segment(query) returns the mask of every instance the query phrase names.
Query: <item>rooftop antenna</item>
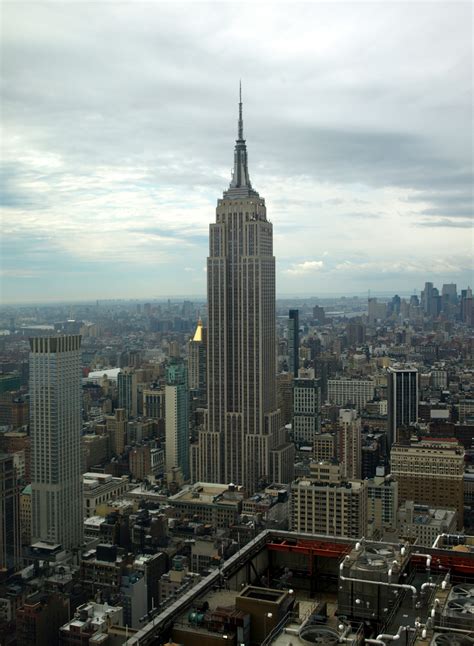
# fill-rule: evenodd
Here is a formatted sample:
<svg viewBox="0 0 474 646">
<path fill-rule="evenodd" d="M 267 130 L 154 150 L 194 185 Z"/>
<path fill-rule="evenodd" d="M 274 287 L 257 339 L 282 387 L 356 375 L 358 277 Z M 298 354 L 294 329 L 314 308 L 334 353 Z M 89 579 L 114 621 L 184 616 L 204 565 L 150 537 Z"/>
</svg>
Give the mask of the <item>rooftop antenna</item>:
<svg viewBox="0 0 474 646">
<path fill-rule="evenodd" d="M 238 139 L 241 140 L 243 139 L 243 127 L 242 106 L 242 87 L 241 80 L 239 80 L 239 112 L 238 133 Z"/>
</svg>

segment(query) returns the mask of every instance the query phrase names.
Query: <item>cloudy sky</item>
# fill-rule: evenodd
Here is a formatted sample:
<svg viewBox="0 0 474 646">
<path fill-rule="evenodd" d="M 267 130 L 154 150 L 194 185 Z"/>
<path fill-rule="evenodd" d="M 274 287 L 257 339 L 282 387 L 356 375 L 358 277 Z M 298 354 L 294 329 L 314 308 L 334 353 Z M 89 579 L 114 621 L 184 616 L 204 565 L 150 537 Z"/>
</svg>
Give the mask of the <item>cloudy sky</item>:
<svg viewBox="0 0 474 646">
<path fill-rule="evenodd" d="M 2 85 L 2 234 L 1 251 L 2 299 L 7 302 L 68 299 L 204 295 L 209 223 L 215 218 L 215 203 L 229 183 L 236 129 L 238 82 L 243 81 L 245 130 L 253 185 L 265 199 L 274 234 L 279 295 L 408 291 L 421 288 L 425 280 L 472 284 L 473 139 L 472 3 L 447 2 L 214 3 L 104 2 L 2 2 Z"/>
</svg>

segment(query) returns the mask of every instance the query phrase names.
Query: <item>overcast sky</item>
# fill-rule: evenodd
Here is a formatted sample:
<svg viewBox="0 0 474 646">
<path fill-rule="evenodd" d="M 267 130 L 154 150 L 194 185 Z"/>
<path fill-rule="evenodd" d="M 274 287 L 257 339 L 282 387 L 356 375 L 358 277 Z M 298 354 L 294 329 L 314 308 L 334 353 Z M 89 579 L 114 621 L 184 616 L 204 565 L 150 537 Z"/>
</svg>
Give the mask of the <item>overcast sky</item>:
<svg viewBox="0 0 474 646">
<path fill-rule="evenodd" d="M 205 263 L 208 250 L 208 226 L 215 218 L 216 201 L 229 184 L 236 133 L 238 84 L 242 77 L 244 101 L 244 126 L 252 184 L 266 200 L 269 220 L 273 221 L 278 294 L 313 295 L 420 290 L 425 280 L 472 285 L 473 139 L 472 4 L 454 2 L 249 3 L 65 2 L 2 2 L 2 225 L 1 268 L 3 301 L 205 295 Z"/>
</svg>

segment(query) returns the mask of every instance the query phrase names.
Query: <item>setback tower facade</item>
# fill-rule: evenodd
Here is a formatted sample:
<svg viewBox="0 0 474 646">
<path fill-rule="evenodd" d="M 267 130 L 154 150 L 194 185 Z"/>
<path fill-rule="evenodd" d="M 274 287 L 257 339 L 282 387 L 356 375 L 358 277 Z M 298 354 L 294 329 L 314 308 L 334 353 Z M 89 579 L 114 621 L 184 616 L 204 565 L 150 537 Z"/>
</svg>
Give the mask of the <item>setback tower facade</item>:
<svg viewBox="0 0 474 646">
<path fill-rule="evenodd" d="M 30 405 L 32 493 L 32 542 L 40 540 L 60 544 L 67 550 L 78 548 L 82 543 L 82 522 L 81 429 L 81 337 L 77 335 L 52 337 L 30 338 Z"/>
<path fill-rule="evenodd" d="M 204 430 L 200 431 L 198 444 L 193 450 L 194 480 L 244 485 L 252 493 L 261 482 L 270 481 L 280 474 L 273 474 L 271 451 L 284 444 L 284 429 L 280 429 L 280 415 L 276 402 L 275 297 L 275 259 L 273 255 L 272 225 L 267 219 L 265 201 L 253 188 L 249 178 L 246 143 L 243 135 L 242 100 L 239 104 L 238 137 L 235 143 L 233 176 L 229 187 L 218 201 L 215 222 L 210 225 L 210 245 L 207 263 L 208 324 L 207 341 L 207 410 Z"/>
</svg>

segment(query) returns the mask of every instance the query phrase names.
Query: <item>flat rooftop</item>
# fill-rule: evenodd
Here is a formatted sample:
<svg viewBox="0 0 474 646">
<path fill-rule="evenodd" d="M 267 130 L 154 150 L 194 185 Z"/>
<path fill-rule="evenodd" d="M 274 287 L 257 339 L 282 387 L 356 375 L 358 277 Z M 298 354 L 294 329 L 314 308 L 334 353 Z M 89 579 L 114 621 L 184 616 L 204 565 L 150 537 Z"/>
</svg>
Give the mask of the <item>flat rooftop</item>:
<svg viewBox="0 0 474 646">
<path fill-rule="evenodd" d="M 339 563 L 359 542 L 353 539 L 278 530 L 265 530 L 249 542 L 231 557 L 178 599 L 159 611 L 154 618 L 127 641 L 127 646 L 150 646 L 160 638 L 165 644 L 173 627 L 186 629 L 189 622 L 189 613 L 207 602 L 210 610 L 220 607 L 235 608 L 235 600 L 249 582 L 260 581 L 252 586 L 260 586 L 269 566 L 271 589 L 287 587 L 286 594 L 294 594 L 300 606 L 295 616 L 288 616 L 271 637 L 272 641 L 265 640 L 264 646 L 288 646 L 289 641 L 295 646 L 306 643 L 299 638 L 297 629 L 304 615 L 312 614 L 317 604 L 326 604 L 324 625 L 329 629 L 337 631 L 344 618 L 335 614 L 338 591 Z M 449 568 L 452 576 L 465 581 L 474 580 L 474 560 L 464 553 L 436 547 L 423 547 L 423 553 L 418 553 L 416 546 L 408 549 L 406 557 L 410 568 L 407 584 L 414 584 L 419 593 L 422 584 L 443 575 Z M 421 609 L 425 616 L 429 609 L 430 598 L 436 591 L 429 587 L 430 592 L 425 592 L 422 608 L 414 608 L 412 593 L 406 593 L 400 601 L 392 606 L 392 610 L 384 620 L 389 629 L 396 633 L 395 626 L 413 624 Z M 361 620 L 357 619 L 348 627 L 357 637 Z M 311 566 L 314 558 L 318 559 L 318 576 L 313 576 Z M 426 563 L 428 555 L 433 559 L 433 564 L 429 570 Z M 379 543 L 367 540 L 364 545 L 378 547 Z M 400 548 L 398 543 L 387 543 L 387 547 Z M 291 567 L 291 577 L 285 579 L 285 572 Z M 339 612 L 345 610 L 344 604 L 339 606 Z M 291 629 L 289 633 L 282 632 L 286 628 Z M 355 617 L 365 616 L 359 613 Z"/>
<path fill-rule="evenodd" d="M 205 504 L 210 505 L 215 504 L 233 506 L 240 502 L 244 499 L 244 492 L 236 487 L 235 489 L 229 489 L 229 485 L 209 483 L 197 483 L 191 486 L 183 488 L 182 490 L 167 499 L 172 504 L 176 502 L 191 504 L 201 505 Z"/>
</svg>

